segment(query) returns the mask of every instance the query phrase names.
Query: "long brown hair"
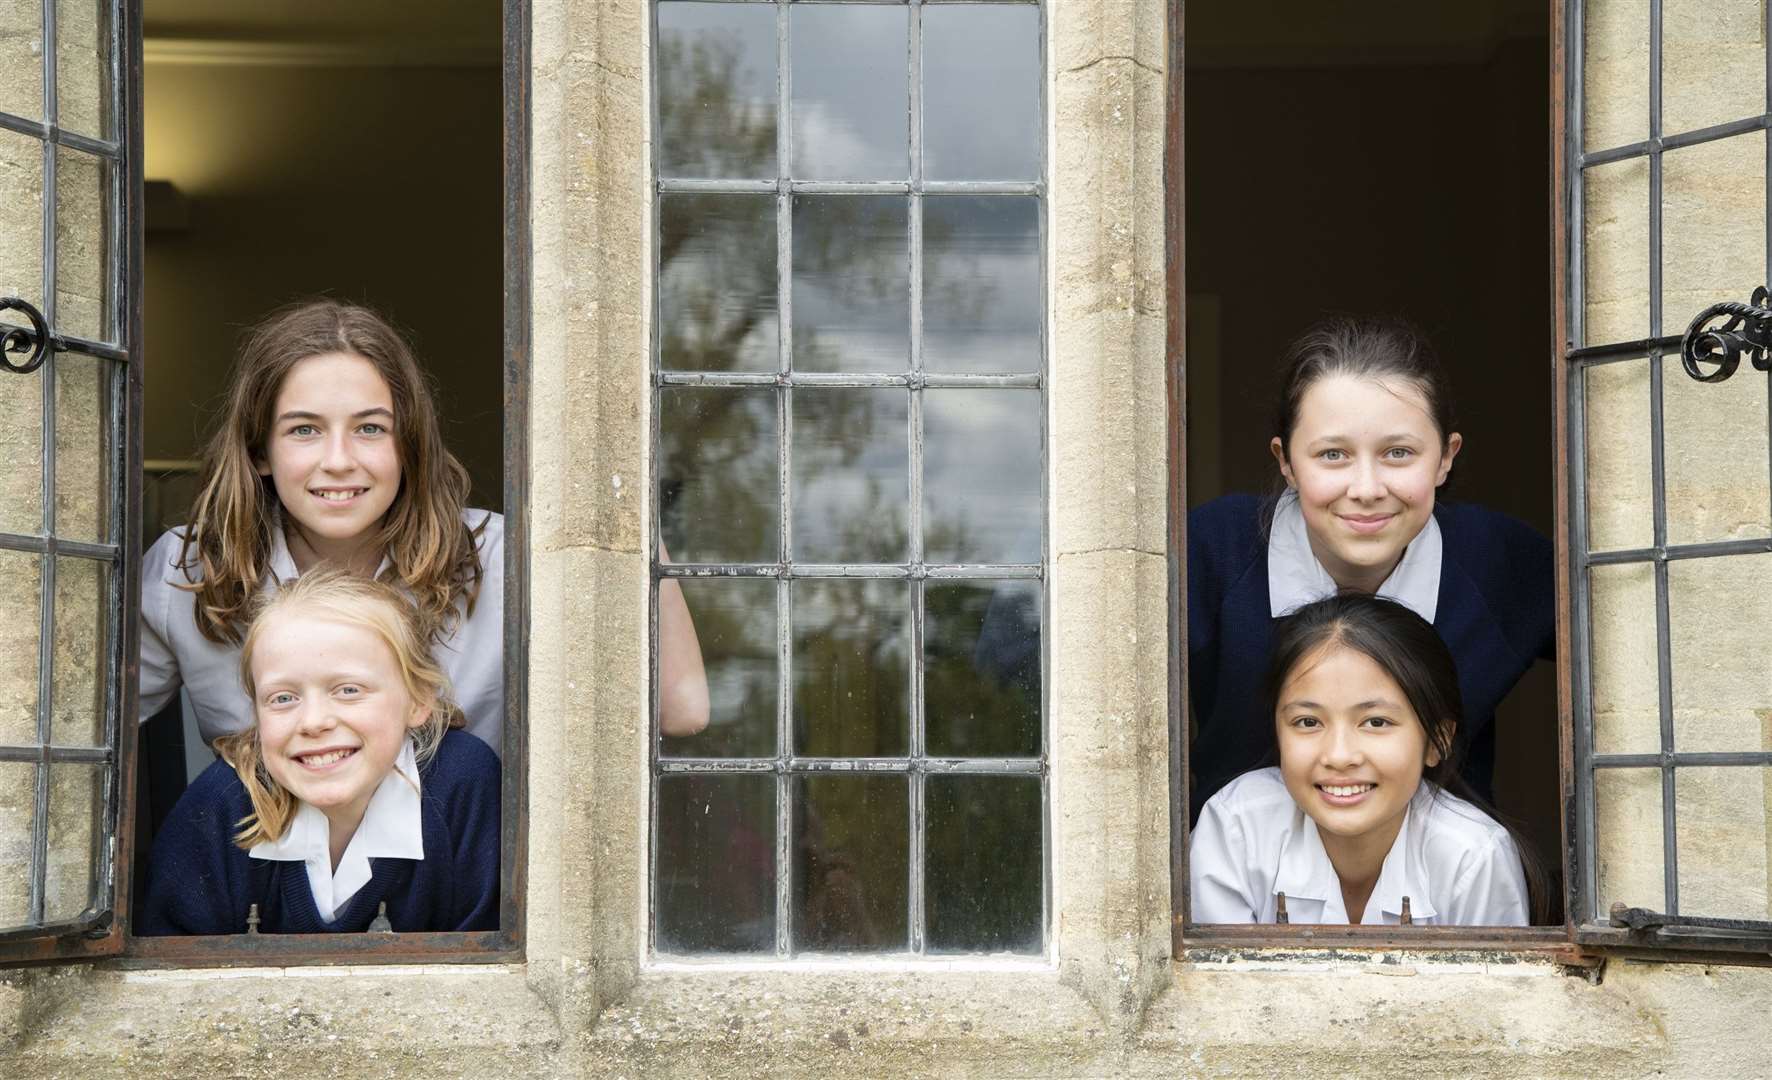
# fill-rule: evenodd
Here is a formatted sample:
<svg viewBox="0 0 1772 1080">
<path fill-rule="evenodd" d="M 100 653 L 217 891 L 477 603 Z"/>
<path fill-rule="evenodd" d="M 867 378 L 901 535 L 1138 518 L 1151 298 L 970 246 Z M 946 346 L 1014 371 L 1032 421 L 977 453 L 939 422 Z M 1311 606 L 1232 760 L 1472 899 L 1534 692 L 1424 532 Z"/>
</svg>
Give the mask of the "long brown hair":
<svg viewBox="0 0 1772 1080">
<path fill-rule="evenodd" d="M 259 475 L 257 464 L 267 452 L 277 396 L 289 371 L 303 359 L 330 353 L 352 354 L 369 362 L 388 386 L 394 410 L 394 437 L 401 469 L 400 487 L 383 518 L 375 541 L 390 562 L 388 578 L 404 587 L 440 636 L 458 620 L 457 600 L 471 613 L 481 580 L 475 536 L 461 520 L 471 484 L 467 471 L 444 445 L 430 387 L 404 337 L 377 313 L 360 306 L 319 298 L 274 311 L 247 334 L 229 382 L 226 407 L 203 453 L 200 486 L 178 559 L 194 595 L 196 625 L 206 638 L 219 643 L 240 642 L 248 606 L 268 569 L 278 497 L 270 478 Z"/>
<path fill-rule="evenodd" d="M 273 615 L 305 612 L 328 621 L 367 628 L 383 641 L 393 655 L 409 699 L 429 704 L 430 714 L 424 724 L 409 733 L 420 765 L 434 755 L 448 728 L 461 726 L 465 720 L 453 701 L 447 676 L 430 651 L 429 619 L 393 587 L 334 568 L 317 568 L 279 589 L 258 594 L 250 604 L 251 616 L 240 654 L 240 678 L 256 714 L 257 694 L 251 664 L 262 629 Z M 251 728 L 216 739 L 216 752 L 234 768 L 249 796 L 254 810 L 237 824 L 236 844 L 246 850 L 261 842 L 274 842 L 284 835 L 297 809 L 298 799 L 271 777 L 264 763 L 256 720 Z"/>
</svg>

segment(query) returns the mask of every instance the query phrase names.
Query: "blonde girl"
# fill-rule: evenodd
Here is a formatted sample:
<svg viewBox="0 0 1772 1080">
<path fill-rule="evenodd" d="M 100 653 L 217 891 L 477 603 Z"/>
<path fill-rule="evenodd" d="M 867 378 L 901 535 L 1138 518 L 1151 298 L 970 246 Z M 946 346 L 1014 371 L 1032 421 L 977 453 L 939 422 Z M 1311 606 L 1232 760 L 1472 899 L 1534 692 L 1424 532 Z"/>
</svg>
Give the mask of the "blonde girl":
<svg viewBox="0 0 1772 1080">
<path fill-rule="evenodd" d="M 137 934 L 244 933 L 253 917 L 261 933 L 363 932 L 379 914 L 396 931 L 491 930 L 498 926 L 500 767 L 487 745 L 451 727 L 460 722 L 446 676 L 429 651 L 429 617 L 392 586 L 337 568 L 322 568 L 254 601 L 241 649 L 238 671 L 254 714 L 253 726 L 217 740 L 220 757 L 187 789 L 156 837 Z"/>
</svg>

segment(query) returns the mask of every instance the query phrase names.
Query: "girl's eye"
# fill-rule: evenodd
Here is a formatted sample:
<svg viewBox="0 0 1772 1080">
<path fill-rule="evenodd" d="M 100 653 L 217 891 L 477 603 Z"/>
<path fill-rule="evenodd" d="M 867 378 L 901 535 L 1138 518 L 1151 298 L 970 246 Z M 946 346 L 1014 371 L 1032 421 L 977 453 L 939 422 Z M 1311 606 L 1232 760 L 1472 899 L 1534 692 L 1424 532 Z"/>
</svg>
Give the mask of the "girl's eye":
<svg viewBox="0 0 1772 1080">
<path fill-rule="evenodd" d="M 293 694 L 286 692 L 279 692 L 270 696 L 267 703 L 273 706 L 277 706 L 291 704 L 296 700 Z"/>
<path fill-rule="evenodd" d="M 1319 455 L 1320 459 L 1329 463 L 1336 463 L 1345 460 L 1347 456 L 1345 450 L 1335 449 L 1330 449 L 1321 452 Z"/>
<path fill-rule="evenodd" d="M 355 685 L 348 684 L 340 687 L 337 692 L 342 696 L 355 696 L 362 693 L 361 688 Z"/>
<path fill-rule="evenodd" d="M 1407 448 L 1401 447 L 1393 447 L 1385 452 L 1385 456 L 1389 459 L 1394 460 L 1405 460 L 1413 456 L 1413 451 Z"/>
<path fill-rule="evenodd" d="M 1316 718 L 1312 716 L 1300 716 L 1292 719 L 1291 724 L 1294 727 L 1300 729 L 1314 729 L 1320 726 L 1320 721 Z"/>
<path fill-rule="evenodd" d="M 1380 728 L 1395 726 L 1395 721 L 1389 718 L 1381 716 L 1367 717 L 1365 722 L 1369 727 Z"/>
<path fill-rule="evenodd" d="M 299 437 L 306 437 L 318 434 L 318 429 L 314 425 L 308 424 L 299 424 L 290 429 L 290 434 Z"/>
<path fill-rule="evenodd" d="M 372 436 L 384 434 L 388 431 L 384 425 L 372 422 L 362 425 L 359 429 L 359 433 Z"/>
</svg>

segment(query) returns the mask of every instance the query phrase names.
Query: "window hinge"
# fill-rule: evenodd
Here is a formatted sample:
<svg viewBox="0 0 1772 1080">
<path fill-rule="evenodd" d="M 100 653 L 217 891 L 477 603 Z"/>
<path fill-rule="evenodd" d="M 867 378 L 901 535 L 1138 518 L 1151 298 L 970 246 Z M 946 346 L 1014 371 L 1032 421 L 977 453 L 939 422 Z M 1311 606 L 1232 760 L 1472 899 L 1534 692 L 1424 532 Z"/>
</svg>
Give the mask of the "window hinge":
<svg viewBox="0 0 1772 1080">
<path fill-rule="evenodd" d="M 1768 290 L 1764 285 L 1755 288 L 1748 303 L 1724 302 L 1713 304 L 1702 310 L 1690 323 L 1681 341 L 1681 357 L 1683 368 L 1690 377 L 1701 382 L 1720 382 L 1729 378 L 1736 370 L 1745 351 L 1754 367 L 1762 372 L 1772 370 L 1772 360 L 1767 355 L 1772 346 L 1772 308 L 1768 307 Z M 1699 368 L 1700 363 L 1717 365 L 1716 370 L 1706 373 Z M 1722 319 L 1718 325 L 1707 327 L 1707 322 Z"/>
</svg>

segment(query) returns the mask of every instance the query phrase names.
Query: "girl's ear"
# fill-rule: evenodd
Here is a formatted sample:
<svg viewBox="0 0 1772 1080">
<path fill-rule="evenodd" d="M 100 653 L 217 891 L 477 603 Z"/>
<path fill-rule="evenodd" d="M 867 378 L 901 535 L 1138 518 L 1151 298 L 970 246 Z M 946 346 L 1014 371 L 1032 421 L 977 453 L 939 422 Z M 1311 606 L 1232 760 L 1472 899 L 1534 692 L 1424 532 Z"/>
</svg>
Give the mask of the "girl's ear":
<svg viewBox="0 0 1772 1080">
<path fill-rule="evenodd" d="M 1270 440 L 1270 451 L 1277 463 L 1281 474 L 1289 488 L 1295 488 L 1296 484 L 1280 438 L 1276 436 Z"/>
<path fill-rule="evenodd" d="M 432 713 L 433 703 L 427 700 L 415 702 L 408 723 L 408 729 L 416 729 L 422 727 L 429 719 Z"/>
<path fill-rule="evenodd" d="M 1462 435 L 1457 432 L 1453 432 L 1447 437 L 1435 484 L 1436 488 L 1444 483 L 1462 446 Z"/>
<path fill-rule="evenodd" d="M 1425 753 L 1424 763 L 1427 768 L 1437 767 L 1443 759 L 1441 752 L 1430 737 Z M 1449 747 L 1456 736 L 1456 723 L 1448 722 L 1446 726 L 1445 742 Z"/>
</svg>

